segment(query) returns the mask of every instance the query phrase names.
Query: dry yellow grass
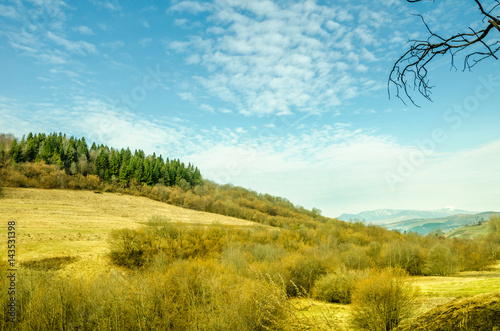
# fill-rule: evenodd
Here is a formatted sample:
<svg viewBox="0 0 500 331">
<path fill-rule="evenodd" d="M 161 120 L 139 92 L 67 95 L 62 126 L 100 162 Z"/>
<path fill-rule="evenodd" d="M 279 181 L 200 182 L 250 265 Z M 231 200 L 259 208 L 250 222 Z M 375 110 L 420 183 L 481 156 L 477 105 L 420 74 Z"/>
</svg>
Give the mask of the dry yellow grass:
<svg viewBox="0 0 500 331">
<path fill-rule="evenodd" d="M 300 327 L 298 328 L 307 326 L 307 329 L 316 330 L 349 330 L 350 305 L 337 304 L 333 303 L 329 303 L 307 298 L 296 298 L 291 300 L 291 304 L 295 307 L 294 316 L 290 316 L 290 324 L 295 324 Z"/>
<path fill-rule="evenodd" d="M 500 264 L 497 264 L 487 271 L 462 272 L 452 276 L 442 277 L 435 276 L 431 277 L 414 277 L 415 282 L 421 288 L 423 296 L 430 297 L 453 298 L 471 296 L 479 294 L 495 292 L 500 292 Z"/>
<path fill-rule="evenodd" d="M 91 191 L 31 189 L 23 188 L 3 188 L 3 195 L 0 199 L 0 218 L 4 228 L 0 233 L 0 240 L 5 243 L 7 235 L 7 221 L 16 220 L 16 260 L 20 262 L 59 256 L 78 256 L 78 261 L 69 265 L 60 272 L 64 273 L 84 275 L 90 273 L 111 269 L 106 256 L 109 251 L 107 240 L 109 234 L 112 230 L 126 228 L 137 228 L 153 215 L 162 215 L 176 222 L 191 224 L 220 224 L 240 226 L 255 226 L 256 223 L 231 217 L 185 209 L 146 198 L 108 193 L 97 194 Z M 6 259 L 6 251 L 3 245 L 1 258 Z"/>
</svg>

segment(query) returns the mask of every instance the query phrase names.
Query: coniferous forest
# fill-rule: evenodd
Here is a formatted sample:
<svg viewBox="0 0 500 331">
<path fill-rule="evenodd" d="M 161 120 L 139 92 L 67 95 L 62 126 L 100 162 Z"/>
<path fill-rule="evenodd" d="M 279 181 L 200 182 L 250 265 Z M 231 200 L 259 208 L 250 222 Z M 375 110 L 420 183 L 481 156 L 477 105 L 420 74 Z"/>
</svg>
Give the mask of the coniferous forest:
<svg viewBox="0 0 500 331">
<path fill-rule="evenodd" d="M 132 153 L 129 148 L 119 150 L 103 145 L 92 144 L 90 148 L 84 138 L 68 137 L 60 133 L 46 134 L 42 133 L 36 134 L 31 133 L 19 140 L 11 136 L 0 136 L 0 160 L 4 161 L 10 157 L 14 163 L 43 162 L 50 165 L 55 165 L 68 174 L 75 175 L 80 174 L 84 176 L 95 175 L 105 183 L 111 183 L 127 188 L 131 183 L 149 185 L 162 184 L 166 186 L 194 186 L 201 183 L 202 178 L 199 170 L 190 164 L 186 165 L 179 160 L 164 160 L 161 155 L 157 157 L 155 154 L 146 156 L 143 150 L 137 150 Z"/>
</svg>

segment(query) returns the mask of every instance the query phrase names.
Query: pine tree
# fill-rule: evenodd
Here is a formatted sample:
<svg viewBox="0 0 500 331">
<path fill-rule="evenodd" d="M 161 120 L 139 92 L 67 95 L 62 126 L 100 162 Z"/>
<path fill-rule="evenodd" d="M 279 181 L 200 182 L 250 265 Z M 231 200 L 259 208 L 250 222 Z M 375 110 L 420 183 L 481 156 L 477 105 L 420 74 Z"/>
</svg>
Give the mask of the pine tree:
<svg viewBox="0 0 500 331">
<path fill-rule="evenodd" d="M 83 155 L 88 159 L 89 157 L 89 152 L 87 144 L 84 137 L 81 138 L 81 139 L 76 142 L 76 144 L 78 156 L 79 157 Z"/>
<path fill-rule="evenodd" d="M 12 141 L 10 152 L 9 153 L 15 163 L 19 163 L 23 161 L 22 147 L 20 143 L 17 142 L 17 138 Z"/>
<path fill-rule="evenodd" d="M 128 171 L 129 167 L 129 162 L 127 161 L 128 162 L 123 163 L 120 169 L 119 176 L 119 180 L 121 184 L 125 186 L 128 185 L 129 180 L 130 178 L 130 174 L 132 174 Z"/>
<path fill-rule="evenodd" d="M 118 177 L 119 175 L 121 162 L 120 155 L 116 150 L 112 150 L 110 165 L 110 175 L 113 176 Z"/>
</svg>

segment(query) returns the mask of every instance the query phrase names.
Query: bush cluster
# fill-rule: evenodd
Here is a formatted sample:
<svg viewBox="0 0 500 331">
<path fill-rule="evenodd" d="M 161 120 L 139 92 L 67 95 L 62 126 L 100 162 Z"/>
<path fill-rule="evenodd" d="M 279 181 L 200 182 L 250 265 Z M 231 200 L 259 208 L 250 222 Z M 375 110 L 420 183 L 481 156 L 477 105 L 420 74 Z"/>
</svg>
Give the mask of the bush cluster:
<svg viewBox="0 0 500 331">
<path fill-rule="evenodd" d="M 352 314 L 352 323 L 357 329 L 371 331 L 383 331 L 390 330 L 398 326 L 401 321 L 410 317 L 415 304 L 419 291 L 416 287 L 412 285 L 407 273 L 401 269 L 389 269 L 372 271 L 369 276 L 356 284 L 352 299 L 351 316 Z"/>
<path fill-rule="evenodd" d="M 8 321 L 7 310 L 8 291 L 2 291 L 1 298 L 3 303 L 0 315 L 0 329 L 5 330 L 251 330 L 281 329 L 285 320 L 289 307 L 284 288 L 261 279 L 244 278 L 216 261 L 208 259 L 175 262 L 166 272 L 146 271 L 135 273 L 125 277 L 117 273 L 105 274 L 89 279 L 60 278 L 55 273 L 24 269 L 19 269 L 18 276 L 16 298 L 17 318 L 14 324 Z M 2 277 L 0 285 L 6 285 L 7 277 Z"/>
</svg>

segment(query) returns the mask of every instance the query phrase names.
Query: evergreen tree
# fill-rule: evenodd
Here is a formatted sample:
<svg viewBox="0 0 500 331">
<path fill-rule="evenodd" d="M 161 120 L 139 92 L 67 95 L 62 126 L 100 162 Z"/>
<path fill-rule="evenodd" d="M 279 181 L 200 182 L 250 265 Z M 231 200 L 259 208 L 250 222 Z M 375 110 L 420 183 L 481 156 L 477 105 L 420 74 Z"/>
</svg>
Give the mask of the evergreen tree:
<svg viewBox="0 0 500 331">
<path fill-rule="evenodd" d="M 130 179 L 131 172 L 130 174 L 129 169 L 129 161 L 125 161 L 127 162 L 123 163 L 120 169 L 119 176 L 119 180 L 122 185 L 127 186 Z"/>
<path fill-rule="evenodd" d="M 113 176 L 118 177 L 120 172 L 120 168 L 121 162 L 120 154 L 115 150 L 112 150 L 110 165 L 110 175 Z"/>
<path fill-rule="evenodd" d="M 25 156 L 24 158 L 26 162 L 34 162 L 38 153 L 38 145 L 35 137 L 30 133 L 28 136 L 27 141 L 26 147 Z"/>
<path fill-rule="evenodd" d="M 67 166 L 67 169 L 73 163 L 77 164 L 76 163 L 78 160 L 78 153 L 74 138 L 72 136 L 68 141 L 67 148 L 66 146 L 65 158 L 64 162 Z"/>
<path fill-rule="evenodd" d="M 87 144 L 84 137 L 83 137 L 76 142 L 77 152 L 79 157 L 83 155 L 88 159 L 89 157 L 89 152 Z"/>
<path fill-rule="evenodd" d="M 10 153 L 9 153 L 15 163 L 19 163 L 23 161 L 22 146 L 17 141 L 17 139 L 14 139 L 12 142 L 10 150 Z"/>
</svg>

